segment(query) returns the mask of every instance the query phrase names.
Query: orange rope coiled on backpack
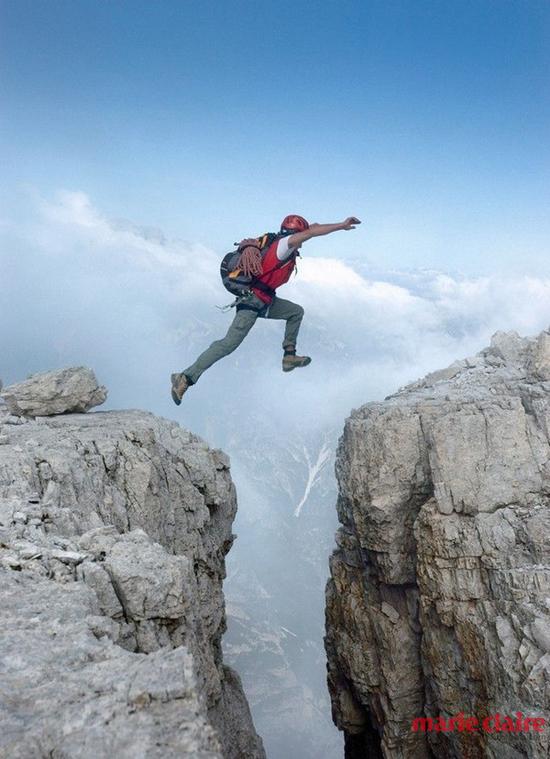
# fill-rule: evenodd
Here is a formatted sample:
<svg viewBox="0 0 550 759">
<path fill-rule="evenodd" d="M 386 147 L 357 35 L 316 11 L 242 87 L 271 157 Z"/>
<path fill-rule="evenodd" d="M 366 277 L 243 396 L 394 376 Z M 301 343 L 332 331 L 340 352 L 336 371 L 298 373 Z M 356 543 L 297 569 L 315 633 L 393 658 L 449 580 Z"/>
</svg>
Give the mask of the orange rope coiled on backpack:
<svg viewBox="0 0 550 759">
<path fill-rule="evenodd" d="M 260 276 L 263 272 L 262 261 L 258 239 L 248 238 L 241 241 L 239 245 L 240 255 L 236 268 L 241 269 L 244 275 L 253 277 Z"/>
</svg>

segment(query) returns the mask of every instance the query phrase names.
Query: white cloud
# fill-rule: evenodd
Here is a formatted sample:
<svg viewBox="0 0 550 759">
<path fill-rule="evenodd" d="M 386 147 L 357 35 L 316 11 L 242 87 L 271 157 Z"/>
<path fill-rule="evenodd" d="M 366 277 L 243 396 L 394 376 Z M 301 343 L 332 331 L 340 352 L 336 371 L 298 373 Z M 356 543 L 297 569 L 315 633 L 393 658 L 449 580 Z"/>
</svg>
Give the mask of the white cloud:
<svg viewBox="0 0 550 759">
<path fill-rule="evenodd" d="M 81 192 L 60 192 L 51 200 L 41 200 L 25 210 L 28 221 L 23 230 L 5 223 L 0 230 L 5 242 L 0 253 L 4 311 L 0 332 L 5 381 L 31 371 L 74 362 L 91 363 L 113 390 L 113 398 L 167 413 L 169 407 L 152 400 L 165 395 L 166 373 L 190 362 L 212 339 L 222 336 L 231 318 L 213 308 L 232 299 L 221 287 L 218 272 L 221 254 L 193 244 L 166 239 L 161 231 L 108 218 Z M 342 418 L 351 406 L 392 392 L 400 384 L 483 348 L 496 329 L 514 329 L 524 334 L 533 334 L 550 324 L 550 280 L 536 277 L 509 278 L 498 275 L 474 279 L 434 271 L 369 273 L 362 264 L 315 256 L 314 240 L 306 245 L 298 274 L 279 294 L 303 304 L 307 313 L 299 347 L 313 354 L 312 368 L 283 379 L 278 366 L 282 324 L 258 323 L 238 352 L 211 371 L 213 380 L 193 390 L 198 406 L 191 412 L 201 419 L 199 411 L 219 381 L 253 406 L 293 389 L 282 406 L 281 415 L 302 416 L 314 425 L 322 419 Z"/>
<path fill-rule="evenodd" d="M 91 258 L 104 268 L 106 279 L 114 270 L 127 269 L 149 271 L 150 275 L 160 279 L 170 277 L 175 290 L 193 295 L 197 293 L 198 288 L 213 292 L 216 284 L 213 275 L 219 266 L 218 257 L 204 246 L 175 240 L 167 240 L 160 230 L 148 227 L 141 227 L 125 220 L 115 220 L 107 218 L 94 207 L 88 195 L 82 192 L 59 191 L 53 200 L 38 198 L 35 218 L 26 231 L 27 239 L 43 251 L 59 257 L 64 255 L 72 257 L 75 271 L 83 259 Z"/>
</svg>

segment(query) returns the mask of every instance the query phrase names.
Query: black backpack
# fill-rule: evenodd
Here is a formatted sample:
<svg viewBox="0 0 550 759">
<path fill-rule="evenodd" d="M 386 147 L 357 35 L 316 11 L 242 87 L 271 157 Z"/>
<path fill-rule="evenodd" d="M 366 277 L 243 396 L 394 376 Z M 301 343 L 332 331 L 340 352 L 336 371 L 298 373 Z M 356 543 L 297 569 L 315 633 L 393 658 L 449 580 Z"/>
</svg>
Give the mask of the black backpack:
<svg viewBox="0 0 550 759">
<path fill-rule="evenodd" d="M 220 275 L 224 286 L 229 292 L 238 297 L 244 295 L 250 291 L 251 287 L 255 286 L 267 292 L 273 297 L 274 291 L 262 283 L 257 281 L 257 277 L 251 276 L 245 276 L 241 270 L 237 267 L 242 250 L 239 246 L 237 249 L 226 254 L 222 260 L 220 268 Z M 274 241 L 284 236 L 276 233 L 266 233 L 257 239 L 260 255 L 262 259 L 267 251 Z M 282 261 L 271 270 L 274 271 L 289 262 L 287 261 Z"/>
</svg>

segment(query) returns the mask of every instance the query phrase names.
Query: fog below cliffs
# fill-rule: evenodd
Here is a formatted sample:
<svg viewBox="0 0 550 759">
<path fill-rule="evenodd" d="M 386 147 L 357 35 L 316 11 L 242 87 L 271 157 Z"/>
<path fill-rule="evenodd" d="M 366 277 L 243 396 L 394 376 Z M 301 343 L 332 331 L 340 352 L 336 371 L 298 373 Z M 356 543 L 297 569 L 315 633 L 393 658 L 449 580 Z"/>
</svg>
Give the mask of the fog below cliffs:
<svg viewBox="0 0 550 759">
<path fill-rule="evenodd" d="M 336 524 L 333 450 L 350 408 L 387 395 L 405 383 L 483 348 L 497 328 L 532 335 L 550 323 L 550 280 L 525 276 L 472 278 L 435 271 L 381 271 L 360 256 L 346 261 L 315 257 L 315 241 L 306 250 L 298 274 L 280 294 L 303 304 L 306 312 L 299 348 L 314 357 L 310 368 L 287 375 L 280 372 L 282 324 L 259 321 L 239 350 L 210 370 L 176 408 L 169 397 L 169 373 L 187 366 L 210 341 L 223 335 L 232 316 L 214 308 L 232 300 L 220 285 L 217 271 L 220 255 L 200 246 L 166 239 L 161 232 L 110 219 L 98 212 L 83 193 L 61 193 L 52 200 L 29 200 L 24 228 L 12 219 L 2 223 L 1 273 L 0 376 L 7 385 L 35 371 L 80 364 L 90 365 L 111 392 L 105 408 L 142 408 L 178 421 L 230 455 L 240 508 L 234 530 L 239 535 L 228 558 L 226 658 L 240 671 L 259 733 L 263 736 L 269 759 L 341 758 L 342 740 L 331 722 L 322 642 L 325 583 Z"/>
</svg>

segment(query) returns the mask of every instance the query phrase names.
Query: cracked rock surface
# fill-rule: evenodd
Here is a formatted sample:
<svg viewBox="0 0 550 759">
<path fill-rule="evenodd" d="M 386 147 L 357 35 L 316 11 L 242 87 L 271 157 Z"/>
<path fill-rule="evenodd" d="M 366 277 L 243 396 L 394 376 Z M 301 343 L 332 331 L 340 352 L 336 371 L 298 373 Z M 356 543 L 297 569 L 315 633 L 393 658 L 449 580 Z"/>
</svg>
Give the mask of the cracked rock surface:
<svg viewBox="0 0 550 759">
<path fill-rule="evenodd" d="M 23 381 L 4 388 L 0 394 L 12 415 L 33 417 L 54 415 L 72 412 L 84 412 L 103 403 L 107 397 L 106 387 L 99 385 L 94 373 L 91 369 L 84 367 L 73 367 L 64 369 L 46 372 L 34 375 Z M 0 392 L 3 387 L 0 381 Z"/>
<path fill-rule="evenodd" d="M 226 627 L 222 581 L 225 574 L 224 558 L 234 539 L 230 529 L 236 512 L 236 499 L 227 457 L 176 424 L 138 411 L 80 414 L 25 420 L 0 407 L 0 640 L 0 758 L 25 759 L 48 757 L 83 759 L 196 757 L 200 759 L 264 759 L 262 740 L 256 735 L 238 675 L 223 664 L 220 639 Z"/>
<path fill-rule="evenodd" d="M 382 402 L 370 403 L 351 413 L 340 442 L 337 460 L 339 528 L 327 591 L 326 634 L 329 680 L 335 723 L 345 732 L 347 757 L 435 758 L 541 759 L 548 756 L 550 726 L 541 733 L 433 732 L 426 735 L 410 730 L 415 717 L 450 718 L 461 712 L 482 719 L 493 714 L 538 716 L 550 721 L 550 336 L 544 332 L 536 338 L 521 338 L 515 333 L 496 333 L 489 348 L 407 387 Z"/>
</svg>

